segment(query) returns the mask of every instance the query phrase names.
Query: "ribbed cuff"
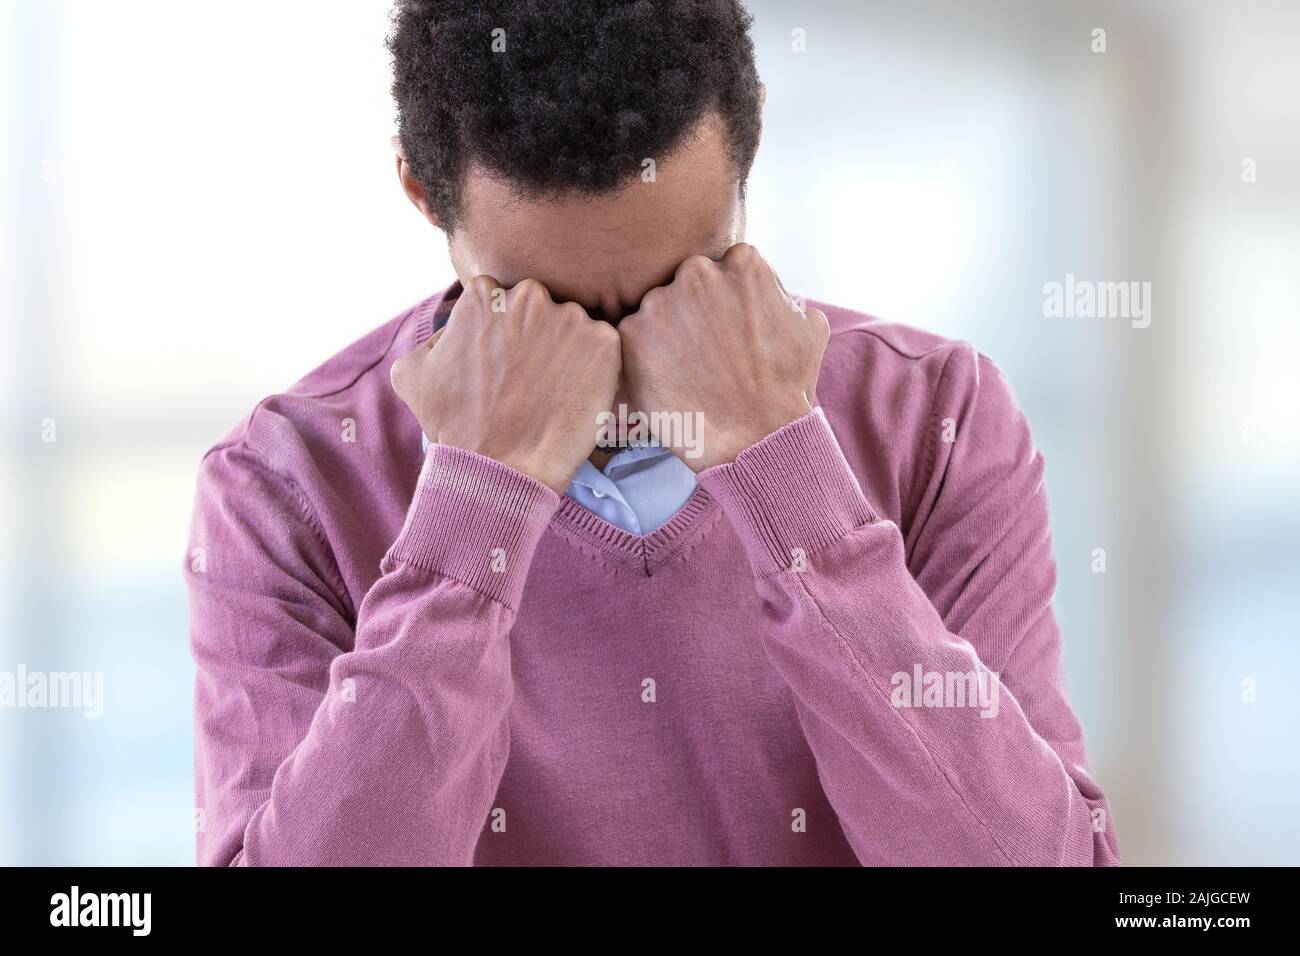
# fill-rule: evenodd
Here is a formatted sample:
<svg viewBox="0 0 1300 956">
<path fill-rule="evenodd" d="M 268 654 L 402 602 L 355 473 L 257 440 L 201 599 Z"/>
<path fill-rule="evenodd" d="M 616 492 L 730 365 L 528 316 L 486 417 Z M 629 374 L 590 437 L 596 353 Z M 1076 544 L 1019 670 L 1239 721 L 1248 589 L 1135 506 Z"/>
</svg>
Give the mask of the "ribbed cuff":
<svg viewBox="0 0 1300 956">
<path fill-rule="evenodd" d="M 559 505 L 560 497 L 543 483 L 491 458 L 458 448 L 436 444 L 429 447 L 405 525 L 389 552 L 388 557 L 454 579 L 513 609 L 517 609 L 536 546 Z"/>
<path fill-rule="evenodd" d="M 802 570 L 801 561 L 876 518 L 860 488 L 820 408 L 774 432 L 741 453 L 733 462 L 708 468 L 699 474 L 699 482 L 720 504 L 739 535 L 757 575 L 764 576 L 788 570 Z"/>
</svg>

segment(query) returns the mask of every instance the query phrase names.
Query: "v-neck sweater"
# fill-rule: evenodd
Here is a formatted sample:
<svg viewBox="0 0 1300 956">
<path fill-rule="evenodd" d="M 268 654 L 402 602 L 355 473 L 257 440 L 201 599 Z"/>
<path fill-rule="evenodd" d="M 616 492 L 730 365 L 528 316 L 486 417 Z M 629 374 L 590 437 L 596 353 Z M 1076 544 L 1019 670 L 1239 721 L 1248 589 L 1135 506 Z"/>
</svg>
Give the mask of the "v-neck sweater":
<svg viewBox="0 0 1300 956">
<path fill-rule="evenodd" d="M 1004 376 L 971 346 L 818 302 L 832 325 L 813 412 L 769 435 L 727 464 L 705 470 L 682 510 L 648 536 L 630 534 L 499 461 L 436 443 L 422 453 L 417 422 L 388 384 L 392 362 L 427 338 L 451 287 L 362 338 L 284 392 L 267 398 L 203 459 L 186 562 L 195 681 L 197 853 L 200 864 L 630 865 L 1116 864 L 1119 850 L 1104 794 L 1089 773 L 1082 732 L 1064 690 L 1043 462 Z"/>
</svg>

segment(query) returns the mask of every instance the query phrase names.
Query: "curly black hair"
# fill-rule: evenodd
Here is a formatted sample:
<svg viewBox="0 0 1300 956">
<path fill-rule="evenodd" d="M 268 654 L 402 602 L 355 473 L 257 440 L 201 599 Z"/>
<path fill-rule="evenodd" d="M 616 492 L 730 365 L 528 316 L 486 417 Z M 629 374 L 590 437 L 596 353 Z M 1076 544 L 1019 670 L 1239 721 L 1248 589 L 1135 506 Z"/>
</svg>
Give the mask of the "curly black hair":
<svg viewBox="0 0 1300 956">
<path fill-rule="evenodd" d="M 759 140 L 760 88 L 749 30 L 752 20 L 738 0 L 402 0 L 397 0 L 388 47 L 393 57 L 400 140 L 407 160 L 443 227 L 449 231 L 457 224 L 464 173 L 472 163 L 492 171 L 529 196 L 608 192 L 641 172 L 644 158 L 660 160 L 711 110 L 724 120 L 729 152 L 743 188 Z"/>
</svg>

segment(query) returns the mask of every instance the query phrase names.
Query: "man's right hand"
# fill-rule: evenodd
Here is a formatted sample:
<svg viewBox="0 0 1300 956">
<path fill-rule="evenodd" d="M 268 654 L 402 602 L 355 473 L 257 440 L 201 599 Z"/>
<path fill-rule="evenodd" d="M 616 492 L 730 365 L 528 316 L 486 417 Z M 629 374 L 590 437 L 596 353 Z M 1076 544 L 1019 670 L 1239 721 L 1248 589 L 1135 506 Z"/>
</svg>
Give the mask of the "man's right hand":
<svg viewBox="0 0 1300 956">
<path fill-rule="evenodd" d="M 457 447 L 493 458 L 535 478 L 562 495 L 574 474 L 596 445 L 601 414 L 610 409 L 621 372 L 620 336 L 610 324 L 591 319 L 579 304 L 555 304 L 543 284 L 528 278 L 505 291 L 493 277 L 481 275 L 470 280 L 454 306 L 447 325 L 417 349 L 397 360 L 391 371 L 392 386 L 415 415 L 430 442 Z"/>
</svg>

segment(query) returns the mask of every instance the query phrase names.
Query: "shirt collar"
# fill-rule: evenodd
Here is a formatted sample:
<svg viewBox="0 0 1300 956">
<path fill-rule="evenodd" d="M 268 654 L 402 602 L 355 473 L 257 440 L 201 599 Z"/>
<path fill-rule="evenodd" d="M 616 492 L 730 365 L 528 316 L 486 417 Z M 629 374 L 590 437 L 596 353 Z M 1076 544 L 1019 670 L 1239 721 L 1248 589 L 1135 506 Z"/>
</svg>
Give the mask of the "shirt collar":
<svg viewBox="0 0 1300 956">
<path fill-rule="evenodd" d="M 639 466 L 647 466 L 673 453 L 661 447 L 652 437 L 648 441 L 622 448 L 607 461 L 603 469 L 599 469 L 589 460 L 584 460 L 573 478 L 572 483 L 620 500 L 622 497 L 616 483 L 630 472 L 640 470 Z"/>
</svg>

